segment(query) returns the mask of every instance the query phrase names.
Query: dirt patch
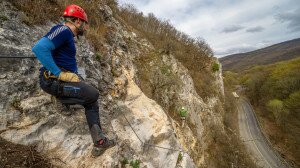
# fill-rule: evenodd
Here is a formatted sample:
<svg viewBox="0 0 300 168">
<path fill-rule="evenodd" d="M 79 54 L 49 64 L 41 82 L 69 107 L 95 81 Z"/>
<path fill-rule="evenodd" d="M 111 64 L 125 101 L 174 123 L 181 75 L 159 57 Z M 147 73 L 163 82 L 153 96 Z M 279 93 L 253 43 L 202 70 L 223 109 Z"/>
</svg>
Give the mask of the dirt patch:
<svg viewBox="0 0 300 168">
<path fill-rule="evenodd" d="M 42 167 L 44 168 L 53 167 L 48 158 L 37 152 L 34 146 L 26 146 L 12 143 L 0 138 L 0 168 L 16 168 L 14 167 L 23 168 L 38 168 Z"/>
</svg>

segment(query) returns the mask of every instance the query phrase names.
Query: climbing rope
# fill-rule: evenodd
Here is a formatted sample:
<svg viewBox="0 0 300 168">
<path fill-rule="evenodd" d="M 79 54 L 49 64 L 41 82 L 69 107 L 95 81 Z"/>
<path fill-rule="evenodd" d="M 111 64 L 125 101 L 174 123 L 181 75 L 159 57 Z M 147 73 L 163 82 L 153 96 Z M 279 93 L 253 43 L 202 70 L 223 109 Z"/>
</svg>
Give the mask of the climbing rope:
<svg viewBox="0 0 300 168">
<path fill-rule="evenodd" d="M 177 151 L 183 153 L 184 156 L 185 153 L 188 154 L 186 151 L 178 149 L 164 147 L 153 144 L 147 143 L 142 141 L 142 140 L 133 127 L 130 123 L 126 116 L 125 115 L 122 110 L 121 111 L 118 105 L 117 107 L 122 114 L 129 126 L 143 146 L 149 146 L 151 147 L 163 149 L 173 151 Z M 11 57 L 0 57 L 1 58 L 23 58 L 21 59 L 30 58 L 37 58 L 33 56 L 31 57 L 25 57 L 17 56 L 13 56 Z M 91 65 L 96 69 L 96 67 L 95 67 L 93 62 L 88 58 L 87 60 L 90 61 Z M 102 78 L 100 74 L 99 74 L 97 70 L 96 73 L 100 79 Z"/>
<path fill-rule="evenodd" d="M 134 133 L 135 135 L 144 147 L 145 146 L 149 146 L 151 147 L 163 149 L 173 151 L 177 151 L 183 153 L 183 157 L 185 153 L 186 154 L 189 154 L 186 151 L 178 149 L 164 147 L 153 144 L 147 143 L 142 141 L 142 140 L 133 127 L 123 112 L 120 108 L 121 107 L 117 106 L 118 110 L 119 111 L 120 111 L 123 116 L 131 129 Z M 98 72 L 96 70 L 96 73 L 100 79 L 102 78 Z M 86 59 L 89 60 L 93 67 L 95 68 L 95 66 L 94 66 L 92 61 L 90 59 Z"/>
<path fill-rule="evenodd" d="M 133 127 L 130 123 L 128 119 L 126 117 L 122 110 L 121 111 L 119 107 L 117 107 L 122 114 L 126 121 L 130 127 L 131 129 L 139 140 L 144 146 L 151 146 L 157 148 L 165 149 L 167 150 L 178 151 L 184 153 L 188 153 L 182 150 L 171 148 L 163 147 L 148 143 L 142 141 L 141 139 Z"/>
<path fill-rule="evenodd" d="M 26 59 L 31 58 L 38 58 L 34 56 L 21 57 L 23 56 L 1 56 L 0 58 L 4 59 L 11 58 L 9 59 L 18 58 Z"/>
</svg>

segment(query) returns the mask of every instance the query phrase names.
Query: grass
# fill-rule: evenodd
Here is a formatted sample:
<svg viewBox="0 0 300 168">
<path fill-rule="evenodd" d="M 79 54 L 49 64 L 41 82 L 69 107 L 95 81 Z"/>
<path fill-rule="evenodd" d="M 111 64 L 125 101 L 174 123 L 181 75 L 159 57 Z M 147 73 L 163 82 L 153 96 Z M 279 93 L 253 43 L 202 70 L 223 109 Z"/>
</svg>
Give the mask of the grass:
<svg viewBox="0 0 300 168">
<path fill-rule="evenodd" d="M 121 161 L 122 168 L 123 166 L 124 168 L 126 164 L 130 164 L 129 163 L 128 159 L 124 157 Z"/>
<path fill-rule="evenodd" d="M 20 107 L 21 103 L 20 104 L 21 101 L 19 97 L 16 96 L 12 99 L 11 104 L 15 109 L 16 109 L 20 111 L 22 111 L 22 108 Z"/>
<path fill-rule="evenodd" d="M 0 14 L 0 20 L 5 21 L 9 20 L 8 17 L 2 14 Z"/>
<path fill-rule="evenodd" d="M 177 160 L 176 165 L 180 164 L 181 160 L 182 162 L 183 156 L 181 152 L 180 152 L 179 152 Z"/>
<path fill-rule="evenodd" d="M 134 160 L 130 161 L 130 166 L 133 168 L 140 168 L 140 165 L 141 161 L 139 160 Z"/>
<path fill-rule="evenodd" d="M 129 166 L 131 166 L 133 168 L 140 168 L 141 161 L 139 160 L 131 160 L 130 163 L 128 159 L 124 157 L 120 162 L 121 162 L 121 166 L 122 168 L 125 167 L 123 168 L 127 167 L 125 166 L 129 164 Z"/>
</svg>

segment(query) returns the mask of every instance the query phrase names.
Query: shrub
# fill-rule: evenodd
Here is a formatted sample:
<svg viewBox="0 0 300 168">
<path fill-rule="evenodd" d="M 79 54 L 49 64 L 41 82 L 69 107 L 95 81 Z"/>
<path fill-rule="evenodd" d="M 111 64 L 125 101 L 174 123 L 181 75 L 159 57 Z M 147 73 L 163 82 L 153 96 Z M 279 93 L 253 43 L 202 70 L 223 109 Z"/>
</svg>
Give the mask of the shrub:
<svg viewBox="0 0 300 168">
<path fill-rule="evenodd" d="M 176 164 L 177 165 L 182 161 L 183 157 L 181 152 L 179 152 Z"/>
<path fill-rule="evenodd" d="M 219 71 L 220 69 L 220 65 L 217 63 L 215 61 L 212 67 L 212 71 L 215 72 Z"/>
<path fill-rule="evenodd" d="M 12 4 L 24 12 L 25 12 L 25 16 L 23 18 L 23 22 L 28 25 L 31 26 L 37 24 L 43 24 L 50 20 L 54 21 L 58 21 L 62 14 L 63 8 L 63 7 L 59 5 L 56 1 L 52 0 L 38 0 L 34 1 L 30 0 L 21 0 L 23 1 L 15 0 L 11 0 Z"/>
<path fill-rule="evenodd" d="M 121 161 L 121 165 L 123 165 L 123 166 L 127 164 L 129 164 L 129 163 L 128 159 L 124 157 Z"/>
<path fill-rule="evenodd" d="M 282 114 L 284 110 L 283 102 L 282 101 L 277 99 L 272 99 L 274 100 L 271 100 L 267 103 L 266 108 L 267 106 L 268 110 L 272 112 L 275 118 L 277 124 L 280 124 L 282 120 L 282 116 L 283 118 Z"/>
<path fill-rule="evenodd" d="M 289 95 L 289 99 L 288 97 L 284 102 L 285 105 L 289 110 L 294 111 L 296 112 L 294 113 L 300 112 L 300 91 L 296 92 L 295 92 Z"/>
<path fill-rule="evenodd" d="M 130 162 L 130 166 L 132 166 L 134 168 L 139 168 L 140 166 L 141 161 L 139 160 L 133 160 Z"/>
</svg>

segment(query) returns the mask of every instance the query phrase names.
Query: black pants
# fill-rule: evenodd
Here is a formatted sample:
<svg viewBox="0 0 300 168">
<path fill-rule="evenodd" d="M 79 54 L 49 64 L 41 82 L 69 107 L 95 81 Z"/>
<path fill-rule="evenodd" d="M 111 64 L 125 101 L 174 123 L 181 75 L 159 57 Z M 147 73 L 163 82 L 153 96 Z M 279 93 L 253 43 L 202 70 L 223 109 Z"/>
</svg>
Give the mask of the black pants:
<svg viewBox="0 0 300 168">
<path fill-rule="evenodd" d="M 39 77 L 40 79 L 40 85 L 43 90 L 48 93 L 52 95 L 57 97 L 63 104 L 70 105 L 78 104 L 82 105 L 85 109 L 85 113 L 88 125 L 90 129 L 95 124 L 99 125 L 100 129 L 101 128 L 99 116 L 99 110 L 98 101 L 99 94 L 98 90 L 94 88 L 94 87 L 83 82 L 65 82 L 50 78 L 51 79 L 46 79 L 43 74 L 45 69 L 41 68 Z"/>
</svg>

